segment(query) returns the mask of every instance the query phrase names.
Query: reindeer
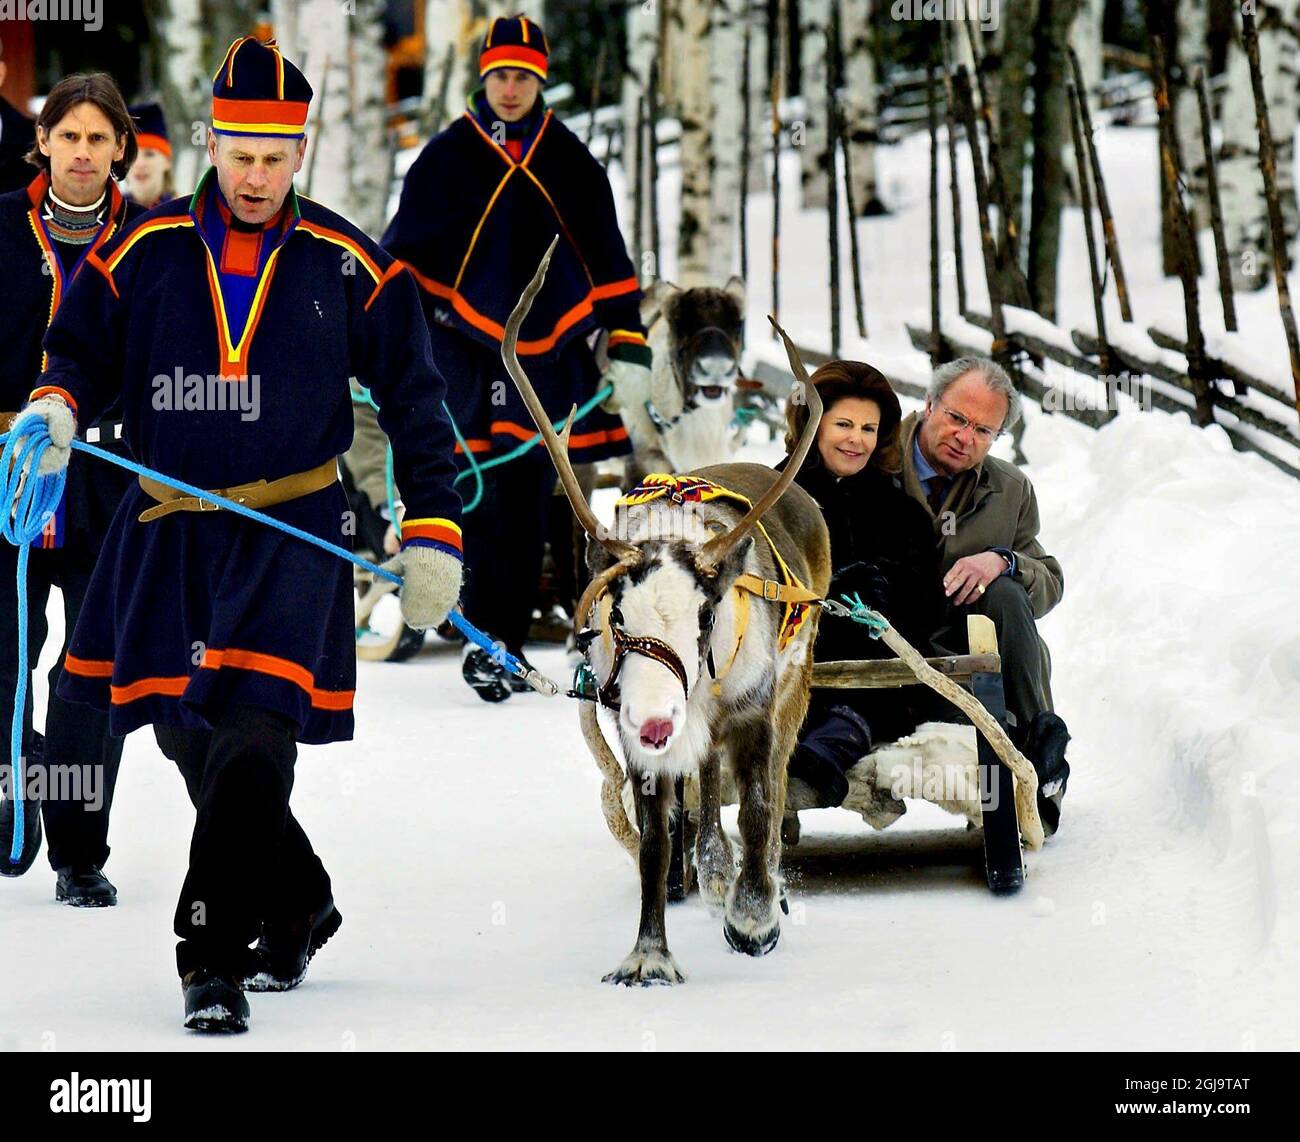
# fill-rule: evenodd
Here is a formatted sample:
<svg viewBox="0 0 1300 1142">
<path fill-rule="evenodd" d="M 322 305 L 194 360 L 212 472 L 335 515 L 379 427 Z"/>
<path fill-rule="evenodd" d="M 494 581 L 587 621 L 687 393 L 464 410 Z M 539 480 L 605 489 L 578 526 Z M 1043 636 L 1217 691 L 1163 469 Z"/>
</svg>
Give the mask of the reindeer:
<svg viewBox="0 0 1300 1142">
<path fill-rule="evenodd" d="M 575 611 L 575 626 L 584 626 L 594 611 L 594 625 L 579 634 L 598 684 L 598 702 L 617 714 L 617 734 L 631 782 L 640 834 L 641 917 L 634 950 L 604 980 L 621 984 L 680 983 L 685 979 L 669 951 L 665 932 L 669 823 L 675 776 L 698 772 L 701 802 L 695 857 L 701 893 L 724 912 L 724 936 L 734 949 L 755 957 L 771 951 L 779 938 L 780 838 L 788 762 L 808 705 L 818 608 L 830 581 L 828 530 L 814 501 L 792 481 L 815 438 L 822 404 L 788 338 L 787 350 L 812 416 L 783 473 L 756 464 L 734 463 L 705 467 L 680 478 L 683 484 L 706 482 L 742 496 L 750 507 L 720 495 L 671 512 L 677 534 L 656 533 L 650 510 L 629 507 L 617 536 L 597 521 L 566 456 L 573 415 L 557 436 L 515 352 L 519 329 L 544 279 L 554 242 L 506 324 L 502 357 L 538 427 L 575 513 L 589 537 L 588 564 L 593 576 Z M 730 766 L 738 793 L 742 857 L 737 871 L 719 816 L 721 766 Z M 584 704 L 584 732 L 598 756 L 606 746 L 592 707 Z M 789 639 L 783 638 L 799 604 L 804 607 Z"/>
<path fill-rule="evenodd" d="M 642 317 L 647 327 L 654 360 L 649 397 L 643 405 L 620 410 L 635 450 L 626 468 L 630 487 L 648 472 L 682 472 L 731 458 L 738 439 L 734 426 L 736 390 L 750 385 L 741 377 L 739 364 L 744 325 L 744 283 L 733 275 L 723 288 L 699 287 L 684 290 L 668 282 L 658 281 L 648 290 L 642 304 Z"/>
</svg>

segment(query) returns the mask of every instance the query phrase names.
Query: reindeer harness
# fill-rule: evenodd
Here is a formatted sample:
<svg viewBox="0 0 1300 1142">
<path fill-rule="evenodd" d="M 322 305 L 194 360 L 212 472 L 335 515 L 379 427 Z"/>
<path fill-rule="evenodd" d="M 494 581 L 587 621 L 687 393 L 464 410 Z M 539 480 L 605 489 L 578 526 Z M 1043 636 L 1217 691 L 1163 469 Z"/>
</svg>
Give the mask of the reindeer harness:
<svg viewBox="0 0 1300 1142">
<path fill-rule="evenodd" d="M 750 596 L 785 604 L 778 634 L 778 652 L 783 651 L 804 623 L 811 604 L 821 601 L 819 595 L 805 587 L 786 563 L 760 520 L 756 526 L 768 543 L 782 575 L 781 580 L 763 579 L 747 572 L 737 577 L 732 586 L 737 608 L 735 644 L 721 670 L 716 668 L 710 643 L 713 623 L 712 612 L 700 633 L 700 664 L 708 668 L 715 697 L 721 693 L 721 684 L 737 658 L 748 628 Z M 574 688 L 577 695 L 592 698 L 610 709 L 619 709 L 618 677 L 627 654 L 637 654 L 661 663 L 675 675 L 682 686 L 685 700 L 689 699 L 687 672 L 675 650 L 665 642 L 653 637 L 628 635 L 622 628 L 622 615 L 611 605 L 606 609 L 608 585 L 593 600 L 603 623 L 599 628 L 587 628 L 577 638 L 583 652 L 596 636 L 606 637 L 614 659 L 608 677 L 593 690 Z M 747 510 L 753 505 L 746 497 L 700 477 L 650 473 L 637 487 L 617 501 L 617 507 L 634 507 L 662 500 L 678 506 L 724 498 Z"/>
</svg>

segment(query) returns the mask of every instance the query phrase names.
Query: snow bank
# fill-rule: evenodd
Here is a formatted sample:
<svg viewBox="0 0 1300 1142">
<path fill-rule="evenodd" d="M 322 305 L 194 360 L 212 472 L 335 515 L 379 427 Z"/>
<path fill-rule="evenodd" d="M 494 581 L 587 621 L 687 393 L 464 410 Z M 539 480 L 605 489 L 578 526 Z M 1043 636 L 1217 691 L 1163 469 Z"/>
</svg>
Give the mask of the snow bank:
<svg viewBox="0 0 1300 1142">
<path fill-rule="evenodd" d="M 1293 602 L 1300 542 L 1300 486 L 1255 458 L 1235 454 L 1222 431 L 1195 429 L 1187 417 L 1153 413 L 1118 419 L 1095 434 L 1059 418 L 1033 416 L 1024 441 L 1052 543 L 1066 570 L 1066 601 L 1041 627 L 1053 650 L 1058 707 L 1065 693 L 1088 709 L 1062 709 L 1071 725 L 1093 738 L 1092 745 L 1125 756 L 1164 824 L 1201 835 L 1255 916 L 1260 943 L 1283 949 L 1295 943 L 1300 910 L 1287 886 L 1300 876 L 1300 773 L 1296 756 L 1300 733 L 1300 617 Z"/>
</svg>

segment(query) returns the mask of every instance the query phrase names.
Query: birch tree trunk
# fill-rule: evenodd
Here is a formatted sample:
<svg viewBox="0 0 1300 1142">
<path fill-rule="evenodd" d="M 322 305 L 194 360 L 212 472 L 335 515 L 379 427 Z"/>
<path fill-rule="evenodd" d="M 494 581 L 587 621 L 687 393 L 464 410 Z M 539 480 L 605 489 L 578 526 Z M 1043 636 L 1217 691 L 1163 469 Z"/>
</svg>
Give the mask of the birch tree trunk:
<svg viewBox="0 0 1300 1142">
<path fill-rule="evenodd" d="M 1270 281 L 1271 249 L 1267 211 L 1259 166 L 1256 116 L 1248 64 L 1241 44 L 1240 19 L 1234 19 L 1227 60 L 1227 83 L 1221 113 L 1221 143 L 1218 155 L 1218 171 L 1225 232 L 1234 284 L 1239 289 L 1254 290 Z M 1276 157 L 1278 191 L 1288 247 L 1297 230 L 1293 139 L 1296 123 L 1296 44 L 1284 24 L 1295 19 L 1297 2 L 1289 0 L 1284 5 L 1259 5 L 1257 20 L 1262 75 Z"/>
<path fill-rule="evenodd" d="M 1048 320 L 1055 320 L 1062 206 L 1068 193 L 1062 153 L 1070 138 L 1064 84 L 1066 64 L 1063 45 L 1081 0 L 1040 0 L 1039 15 L 1035 30 L 1035 54 L 1033 136 L 1034 144 L 1028 261 L 1028 280 L 1033 308 Z"/>
<path fill-rule="evenodd" d="M 1208 19 L 1207 0 L 1180 0 L 1176 6 L 1178 72 L 1172 79 L 1175 125 L 1183 173 L 1190 196 L 1189 213 L 1194 229 L 1199 231 L 1209 225 L 1206 172 L 1201 143 L 1198 103 L 1192 80 L 1198 66 L 1208 68 Z"/>
<path fill-rule="evenodd" d="M 300 191 L 347 218 L 375 237 L 384 227 L 389 156 L 385 122 L 385 59 L 382 44 L 383 0 L 351 0 L 345 5 L 333 0 L 274 0 L 271 13 L 282 50 L 303 71 L 315 91 L 307 125 L 308 151 L 298 182 Z"/>
<path fill-rule="evenodd" d="M 207 57 L 215 54 L 215 49 L 207 51 L 202 0 L 167 0 L 157 26 L 160 39 L 159 52 L 161 63 L 161 96 L 173 143 L 173 183 L 179 195 L 191 192 L 207 164 L 205 147 L 211 108 L 211 75 L 216 69 L 216 60 L 209 66 Z"/>
<path fill-rule="evenodd" d="M 707 49 L 709 53 L 711 130 L 713 157 L 710 220 L 706 237 L 709 254 L 708 284 L 721 286 L 731 274 L 735 258 L 740 188 L 740 153 L 743 129 L 743 108 L 737 96 L 739 67 L 743 60 L 743 22 L 748 0 L 713 0 Z"/>
<path fill-rule="evenodd" d="M 623 78 L 621 93 L 623 133 L 620 161 L 624 172 L 627 218 L 634 218 L 634 201 L 639 180 L 644 195 L 648 189 L 645 167 L 649 164 L 643 160 L 640 170 L 637 166 L 636 134 L 638 127 L 638 105 L 648 89 L 651 64 L 658 51 L 659 19 L 656 4 L 630 3 L 627 9 L 627 70 Z M 631 256 L 638 262 L 637 269 L 643 278 L 658 276 L 639 263 L 646 244 L 645 233 L 631 234 Z M 646 212 L 643 208 L 643 226 Z"/>
<path fill-rule="evenodd" d="M 793 139 L 797 141 L 801 172 L 802 204 L 803 209 L 825 208 L 827 204 L 828 139 L 826 98 L 827 44 L 831 0 L 801 0 L 799 7 L 800 53 L 800 90 L 804 110 L 800 122 L 793 125 Z"/>
<path fill-rule="evenodd" d="M 1098 86 L 1104 75 L 1102 48 L 1103 44 L 1103 23 L 1107 0 L 1083 0 L 1071 28 L 1070 42 L 1078 57 L 1086 92 L 1094 109 Z"/>
<path fill-rule="evenodd" d="M 710 257 L 713 170 L 715 158 L 714 134 L 711 129 L 713 113 L 709 60 L 709 37 L 712 5 L 710 0 L 679 0 L 671 17 L 680 32 L 677 42 L 678 63 L 678 104 L 681 127 L 681 204 L 677 251 L 677 282 L 684 288 L 708 284 L 711 270 Z"/>
<path fill-rule="evenodd" d="M 749 147 L 750 162 L 747 191 L 751 193 L 764 193 L 770 185 L 763 158 L 770 138 L 770 107 L 767 66 L 767 0 L 748 0 L 745 17 L 750 34 L 749 107 L 750 134 Z"/>
<path fill-rule="evenodd" d="M 878 136 L 877 80 L 873 48 L 873 0 L 839 0 L 842 6 L 842 24 L 844 71 L 841 94 L 845 128 L 851 160 L 848 174 L 856 210 L 860 216 L 881 214 L 885 209 L 878 190 L 875 149 Z"/>
<path fill-rule="evenodd" d="M 1003 12 L 1005 43 L 1002 56 L 1001 76 L 995 108 L 1001 156 L 1010 208 L 1014 215 L 1018 234 L 1025 235 L 1024 217 L 1025 168 L 1032 121 L 1026 108 L 1030 63 L 1033 57 L 1034 41 L 1033 29 L 1038 15 L 1038 0 L 1022 0 L 1024 2 L 1006 7 Z M 1002 220 L 1001 243 L 1008 243 L 1006 220 Z"/>
</svg>

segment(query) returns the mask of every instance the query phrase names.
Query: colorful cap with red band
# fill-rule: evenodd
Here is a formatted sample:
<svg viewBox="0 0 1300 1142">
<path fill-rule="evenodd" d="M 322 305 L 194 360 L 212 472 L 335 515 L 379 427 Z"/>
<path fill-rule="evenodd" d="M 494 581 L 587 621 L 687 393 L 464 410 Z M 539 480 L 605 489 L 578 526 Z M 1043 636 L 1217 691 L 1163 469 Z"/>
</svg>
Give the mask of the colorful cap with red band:
<svg viewBox="0 0 1300 1142">
<path fill-rule="evenodd" d="M 273 138 L 300 138 L 304 136 L 312 88 L 300 70 L 282 56 L 274 40 L 264 42 L 250 36 L 235 40 L 227 51 L 213 82 L 212 128 L 216 134 Z"/>
<path fill-rule="evenodd" d="M 163 111 L 160 105 L 154 102 L 130 106 L 129 112 L 136 126 L 137 144 L 141 150 L 152 149 L 170 157 L 172 152 Z"/>
<path fill-rule="evenodd" d="M 481 79 L 490 71 L 497 68 L 520 68 L 533 73 L 543 80 L 547 78 L 549 46 L 540 26 L 520 14 L 509 17 L 498 17 L 493 22 L 484 43 L 479 62 L 479 75 Z"/>
</svg>

